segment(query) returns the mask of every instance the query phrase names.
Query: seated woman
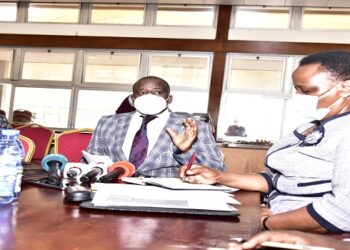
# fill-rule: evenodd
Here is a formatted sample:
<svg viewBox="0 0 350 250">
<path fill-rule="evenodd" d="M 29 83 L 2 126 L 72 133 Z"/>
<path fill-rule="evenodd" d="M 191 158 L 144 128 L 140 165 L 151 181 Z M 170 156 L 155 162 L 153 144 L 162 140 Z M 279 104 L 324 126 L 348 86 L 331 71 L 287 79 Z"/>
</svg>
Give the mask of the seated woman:
<svg viewBox="0 0 350 250">
<path fill-rule="evenodd" d="M 262 226 L 266 229 L 295 229 L 313 232 L 350 232 L 350 112 L 350 52 L 330 51 L 308 56 L 302 59 L 299 66 L 292 74 L 295 89 L 298 96 L 297 100 L 303 99 L 302 104 L 308 103 L 308 107 L 303 106 L 300 112 L 306 112 L 305 117 L 313 118 L 312 122 L 301 126 L 275 143 L 269 150 L 265 159 L 265 164 L 269 170 L 267 173 L 257 174 L 250 174 L 224 173 L 203 166 L 195 165 L 191 170 L 186 171 L 186 181 L 196 183 L 205 183 L 209 184 L 218 183 L 242 189 L 262 192 L 267 195 L 267 207 L 263 209 L 261 220 Z M 184 165 L 179 172 L 182 178 L 185 174 Z"/>
</svg>

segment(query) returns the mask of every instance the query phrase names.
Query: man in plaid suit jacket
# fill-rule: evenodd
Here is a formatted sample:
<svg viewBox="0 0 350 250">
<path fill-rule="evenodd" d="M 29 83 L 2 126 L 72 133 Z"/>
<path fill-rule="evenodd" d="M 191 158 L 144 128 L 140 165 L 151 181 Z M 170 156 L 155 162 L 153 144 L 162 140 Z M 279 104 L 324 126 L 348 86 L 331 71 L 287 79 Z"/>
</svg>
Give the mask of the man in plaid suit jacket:
<svg viewBox="0 0 350 250">
<path fill-rule="evenodd" d="M 92 154 L 109 156 L 113 162 L 122 161 L 128 161 L 133 139 L 142 122 L 142 115 L 147 115 L 151 113 L 158 117 L 147 125 L 147 135 L 149 139 L 148 153 L 144 161 L 136 170 L 135 176 L 158 177 L 176 177 L 179 167 L 188 163 L 193 153 L 195 153 L 196 157 L 195 163 L 209 166 L 223 172 L 226 168 L 222 160 L 221 154 L 213 136 L 210 124 L 189 118 L 185 119 L 181 116 L 169 110 L 168 105 L 172 100 L 170 93 L 170 88 L 167 82 L 159 77 L 149 76 L 140 79 L 133 86 L 133 93 L 132 97 L 136 110 L 134 112 L 104 116 L 99 121 L 88 147 L 87 151 Z"/>
</svg>

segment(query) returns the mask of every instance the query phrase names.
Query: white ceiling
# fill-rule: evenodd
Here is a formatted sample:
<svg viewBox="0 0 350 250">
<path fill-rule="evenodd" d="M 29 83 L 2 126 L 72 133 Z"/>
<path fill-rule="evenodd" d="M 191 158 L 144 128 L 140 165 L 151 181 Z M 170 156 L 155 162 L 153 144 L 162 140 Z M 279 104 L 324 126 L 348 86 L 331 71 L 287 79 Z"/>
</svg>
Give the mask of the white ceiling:
<svg viewBox="0 0 350 250">
<path fill-rule="evenodd" d="M 96 2 L 107 3 L 142 3 L 165 4 L 205 4 L 228 5 L 255 5 L 260 6 L 264 5 L 269 6 L 298 6 L 321 7 L 350 7 L 350 0 L 53 0 L 26 0 L 22 2 L 91 2 L 98 3 Z M 17 2 L 22 0 L 0 0 L 0 2 Z"/>
</svg>

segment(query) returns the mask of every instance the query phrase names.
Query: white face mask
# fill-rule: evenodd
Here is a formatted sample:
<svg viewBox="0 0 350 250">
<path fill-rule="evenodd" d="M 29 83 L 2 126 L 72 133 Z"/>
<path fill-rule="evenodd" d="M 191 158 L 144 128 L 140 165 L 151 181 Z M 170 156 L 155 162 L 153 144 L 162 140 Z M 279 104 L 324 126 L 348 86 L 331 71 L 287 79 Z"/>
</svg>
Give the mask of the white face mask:
<svg viewBox="0 0 350 250">
<path fill-rule="evenodd" d="M 154 115 L 162 113 L 167 107 L 167 103 L 165 99 L 162 97 L 155 95 L 151 94 L 147 94 L 139 97 L 134 100 L 134 106 L 136 110 L 142 114 L 147 115 Z"/>
<path fill-rule="evenodd" d="M 317 96 L 306 95 L 300 94 L 294 94 L 293 99 L 294 104 L 298 115 L 309 120 L 320 120 L 326 116 L 330 111 L 330 109 L 328 108 L 317 108 L 319 97 Z"/>
</svg>

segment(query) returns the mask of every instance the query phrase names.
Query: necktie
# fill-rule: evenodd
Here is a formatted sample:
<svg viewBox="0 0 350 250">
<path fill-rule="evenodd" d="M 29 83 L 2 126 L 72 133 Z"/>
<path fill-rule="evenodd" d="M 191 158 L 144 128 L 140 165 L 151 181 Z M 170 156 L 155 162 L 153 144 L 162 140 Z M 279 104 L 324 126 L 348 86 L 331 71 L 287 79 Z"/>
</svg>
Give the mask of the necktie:
<svg viewBox="0 0 350 250">
<path fill-rule="evenodd" d="M 156 116 L 148 115 L 147 116 L 143 116 L 143 120 L 140 128 L 135 135 L 132 145 L 129 158 L 129 161 L 134 164 L 136 168 L 140 166 L 143 162 L 145 159 L 147 155 L 148 146 L 147 129 L 147 124 L 151 121 L 156 118 Z"/>
</svg>

